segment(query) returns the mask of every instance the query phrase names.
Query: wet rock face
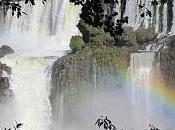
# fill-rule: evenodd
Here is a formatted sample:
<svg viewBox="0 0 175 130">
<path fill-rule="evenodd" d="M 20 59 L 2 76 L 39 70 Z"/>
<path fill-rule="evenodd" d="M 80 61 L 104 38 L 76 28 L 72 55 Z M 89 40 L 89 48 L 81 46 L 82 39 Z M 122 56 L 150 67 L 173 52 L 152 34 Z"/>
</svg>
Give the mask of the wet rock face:
<svg viewBox="0 0 175 130">
<path fill-rule="evenodd" d="M 10 88 L 10 83 L 8 77 L 0 77 L 0 101 L 1 103 L 10 99 L 10 97 L 14 96 L 13 95 L 13 93 L 11 89 Z"/>
<path fill-rule="evenodd" d="M 3 73 L 4 70 L 9 76 L 11 73 L 11 68 L 5 64 L 0 63 L 0 77 L 2 77 Z"/>
<path fill-rule="evenodd" d="M 4 57 L 5 55 L 14 53 L 14 50 L 8 46 L 4 45 L 1 47 L 0 48 L 0 58 Z"/>
<path fill-rule="evenodd" d="M 0 90 L 9 89 L 10 83 L 9 84 L 9 79 L 6 77 L 0 77 Z"/>
<path fill-rule="evenodd" d="M 11 89 L 10 88 L 10 82 L 8 76 L 5 75 L 10 75 L 11 73 L 11 68 L 5 64 L 2 64 L 0 61 L 0 102 L 3 102 L 4 101 L 13 95 L 13 93 Z M 14 50 L 8 46 L 4 45 L 1 47 L 0 48 L 0 58 L 4 57 L 5 55 L 14 53 Z"/>
<path fill-rule="evenodd" d="M 125 80 L 122 76 L 126 71 L 128 67 L 129 63 L 129 55 L 130 49 L 126 48 L 120 48 L 108 46 L 99 46 L 97 47 L 86 47 L 80 50 L 75 53 L 70 53 L 62 57 L 55 62 L 52 68 L 52 72 L 51 83 L 52 86 L 50 98 L 51 104 L 52 104 L 53 120 L 57 121 L 59 117 L 58 116 L 58 112 L 64 108 L 63 120 L 63 125 L 74 123 L 77 121 L 71 121 L 76 117 L 82 107 L 78 106 L 87 99 L 91 94 L 100 92 L 102 89 L 107 91 L 119 88 L 121 88 Z"/>
<path fill-rule="evenodd" d="M 172 36 L 165 38 L 165 40 L 163 40 L 164 45 L 165 43 L 164 48 L 163 47 L 160 51 L 160 68 L 163 74 L 165 79 L 169 82 L 173 84 L 175 83 L 175 36 Z"/>
</svg>

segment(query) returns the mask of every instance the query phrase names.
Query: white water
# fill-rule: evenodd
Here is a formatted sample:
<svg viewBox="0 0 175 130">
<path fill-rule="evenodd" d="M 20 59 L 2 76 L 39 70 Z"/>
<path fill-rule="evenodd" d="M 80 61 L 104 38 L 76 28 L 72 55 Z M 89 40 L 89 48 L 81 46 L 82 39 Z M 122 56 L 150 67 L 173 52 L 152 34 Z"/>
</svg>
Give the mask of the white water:
<svg viewBox="0 0 175 130">
<path fill-rule="evenodd" d="M 6 64 L 12 68 L 12 74 L 9 78 L 11 83 L 11 88 L 14 94 L 14 96 L 11 101 L 5 104 L 0 104 L 0 128 L 7 127 L 11 127 L 15 124 L 15 120 L 24 123 L 23 129 L 28 130 L 49 130 L 51 123 L 51 105 L 49 100 L 50 88 L 49 84 L 50 82 L 51 68 L 53 63 L 56 59 L 51 56 L 59 57 L 63 55 L 65 50 L 69 50 L 69 43 L 71 36 L 77 34 L 78 32 L 76 25 L 79 19 L 78 16 L 80 9 L 69 3 L 69 0 L 48 0 L 44 6 L 40 0 L 36 0 L 36 5 L 34 6 L 24 5 L 23 11 L 29 14 L 24 16 L 24 13 L 20 19 L 13 17 L 12 18 L 10 10 L 7 14 L 5 25 L 0 27 L 0 46 L 4 44 L 8 45 L 15 50 L 15 54 L 7 56 L 0 60 L 1 62 Z M 45 56 L 50 56 L 46 59 Z"/>
<path fill-rule="evenodd" d="M 151 97 L 150 93 L 151 79 L 153 71 L 153 65 L 155 56 L 155 52 L 143 52 L 139 53 L 135 53 L 131 54 L 131 60 L 129 70 L 129 72 L 131 80 L 131 85 L 129 89 L 129 93 L 131 94 L 131 107 L 134 119 L 136 122 L 136 124 L 138 124 L 142 125 L 144 121 L 146 122 L 151 119 L 150 115 L 149 115 L 151 111 Z M 141 118 L 140 120 L 138 119 Z M 137 127 L 139 127 L 138 125 Z"/>
<path fill-rule="evenodd" d="M 142 18 L 143 17 L 140 17 L 141 12 L 142 14 L 141 10 L 140 10 L 138 5 L 141 4 L 141 5 L 145 4 L 145 7 L 151 11 L 152 13 L 153 11 L 153 6 L 151 5 L 151 1 L 153 0 L 127 0 L 125 14 L 125 16 L 129 16 L 129 24 L 127 25 L 132 26 L 135 28 L 142 27 L 146 28 L 150 27 L 155 26 L 155 30 L 156 32 L 160 32 L 160 28 L 159 27 L 161 22 L 164 24 L 162 24 L 163 28 L 163 32 L 160 33 L 166 33 L 167 27 L 167 4 L 164 5 L 163 16 L 161 17 L 163 17 L 162 21 L 160 21 L 160 16 L 159 9 L 162 7 L 158 6 L 157 5 L 155 18 L 152 16 L 153 17 L 146 16 Z M 155 25 L 151 25 L 153 24 L 153 19 L 157 19 L 156 20 Z M 174 25 L 172 28 L 172 32 L 174 32 Z M 173 20 L 173 25 L 175 22 L 175 20 Z M 175 9 L 175 6 L 172 8 Z M 147 10 L 143 11 L 146 12 L 146 11 Z M 153 16 L 153 13 L 152 14 Z"/>
<path fill-rule="evenodd" d="M 5 31 L 3 27 L 0 28 L 1 35 L 0 36 L 1 43 L 4 43 L 9 45 L 18 52 L 22 52 L 24 56 L 24 52 L 27 55 L 41 55 L 39 56 L 48 55 L 56 55 L 57 51 L 61 51 L 68 50 L 69 48 L 69 43 L 71 36 L 77 34 L 79 30 L 75 27 L 78 22 L 79 18 L 79 13 L 80 9 L 76 7 L 72 4 L 70 4 L 69 0 L 52 0 L 43 5 L 40 0 L 36 1 L 36 5 L 34 6 L 25 5 L 23 10 L 22 11 L 26 12 L 28 15 L 23 14 L 21 18 L 19 19 L 14 16 L 13 18 L 11 15 L 11 11 L 8 11 L 6 18 Z"/>
<path fill-rule="evenodd" d="M 1 105 L 0 109 L 2 110 L 0 113 L 1 116 L 0 121 L 0 128 L 4 127 L 5 124 L 10 123 L 12 126 L 15 120 L 16 120 L 21 122 L 25 124 L 23 129 L 29 130 L 33 129 L 42 130 L 48 130 L 51 122 L 51 107 L 49 99 L 50 90 L 50 86 L 49 86 L 51 70 L 53 62 L 55 59 L 48 58 L 48 59 L 40 57 L 24 57 L 12 55 L 13 56 L 8 56 L 0 60 L 4 63 L 5 63 L 12 68 L 11 83 L 11 90 L 12 88 L 14 94 L 14 98 L 11 102 L 4 105 L 5 106 Z M 10 113 L 10 116 L 7 114 Z M 5 107 L 8 106 L 8 108 Z"/>
<path fill-rule="evenodd" d="M 14 48 L 17 54 L 0 59 L 1 61 L 12 67 L 11 83 L 14 94 L 14 99 L 7 104 L 0 104 L 0 127 L 11 126 L 14 124 L 14 120 L 20 121 L 24 123 L 24 130 L 47 130 L 50 128 L 51 118 L 51 106 L 49 100 L 49 70 L 53 63 L 54 59 L 47 59 L 43 57 L 44 55 L 51 56 L 55 55 L 60 56 L 61 54 L 57 52 L 68 49 L 69 40 L 71 35 L 77 33 L 75 26 L 77 20 L 77 10 L 68 4 L 68 0 L 52 0 L 54 1 L 49 1 L 47 5 L 43 5 L 39 2 L 31 9 L 25 6 L 25 10 L 29 10 L 29 16 L 22 15 L 24 16 L 20 19 L 12 18 L 9 13 L 7 16 L 6 22 L 9 28 L 5 34 L 1 35 L 1 41 L 3 41 Z M 151 109 L 150 104 L 151 103 L 149 89 L 151 77 L 152 66 L 154 58 L 154 53 L 138 53 L 136 54 L 132 54 L 130 68 L 132 85 L 130 90 L 132 103 L 131 106 L 134 120 L 138 126 L 134 127 L 136 129 L 142 128 L 147 125 Z M 111 96 L 110 100 L 105 99 L 105 102 L 100 99 L 101 103 L 98 107 L 95 100 L 92 121 L 99 113 L 103 113 L 102 109 L 105 109 L 105 114 L 111 113 L 111 117 L 115 113 L 117 113 L 116 119 L 121 120 L 123 124 L 128 123 L 131 127 L 133 124 L 127 119 L 132 117 L 127 117 L 130 111 L 127 103 L 127 108 L 122 107 L 126 105 L 124 99 L 121 104 L 121 99 L 116 97 L 116 93 Z M 143 19 L 139 18 L 138 8 L 135 6 L 136 1 L 131 1 L 127 3 L 128 14 L 130 11 L 132 18 L 131 16 L 130 24 L 136 27 Z M 61 128 L 63 123 L 64 111 L 64 93 L 59 98 L 58 118 L 60 124 L 55 123 L 55 129 Z M 81 118 L 84 116 L 89 117 L 87 108 L 90 109 L 86 103 L 84 110 L 87 110 L 86 112 L 82 113 Z M 149 18 L 144 18 L 144 26 L 148 28 L 149 22 Z M 97 88 L 96 79 L 96 75 L 94 75 L 95 83 L 93 88 Z M 125 110 L 129 111 L 126 115 L 122 115 Z M 108 102 L 115 97 L 114 101 Z M 104 103 L 109 103 L 109 107 Z M 87 126 L 93 122 L 88 122 Z M 115 105 L 117 106 L 113 107 L 110 107 Z M 150 122 L 154 124 L 154 121 Z M 145 5 L 149 6 L 148 3 Z"/>
<path fill-rule="evenodd" d="M 171 129 L 175 127 L 173 121 L 174 123 L 175 117 L 174 113 L 175 114 L 162 100 L 154 91 L 153 84 L 152 85 L 154 73 L 157 68 L 155 62 L 155 60 L 156 52 L 148 52 L 145 51 L 137 53 L 132 53 L 131 56 L 130 67 L 128 68 L 128 72 L 130 76 L 130 82 L 128 90 L 128 94 L 130 98 L 132 115 L 133 119 L 135 123 L 135 128 L 136 130 L 143 129 L 144 126 L 149 123 L 156 125 L 160 128 L 163 129 Z M 167 113 L 171 113 L 170 115 Z"/>
</svg>

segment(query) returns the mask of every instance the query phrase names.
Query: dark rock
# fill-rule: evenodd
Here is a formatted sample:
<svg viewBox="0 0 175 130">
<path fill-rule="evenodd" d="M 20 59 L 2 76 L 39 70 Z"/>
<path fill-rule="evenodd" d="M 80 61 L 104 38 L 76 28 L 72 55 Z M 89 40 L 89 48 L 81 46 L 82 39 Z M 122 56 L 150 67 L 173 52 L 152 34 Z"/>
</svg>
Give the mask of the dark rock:
<svg viewBox="0 0 175 130">
<path fill-rule="evenodd" d="M 0 101 L 1 103 L 8 100 L 8 98 L 9 100 L 12 95 L 13 97 L 13 93 L 11 89 L 10 88 L 10 83 L 8 77 L 3 77 L 3 73 L 6 72 L 9 76 L 11 73 L 11 68 L 5 64 L 2 64 L 0 61 Z M 8 46 L 4 45 L 1 47 L 0 48 L 0 58 L 4 57 L 5 55 L 14 53 L 14 50 Z"/>
<path fill-rule="evenodd" d="M 8 46 L 6 45 L 2 45 L 4 46 L 0 47 L 0 58 L 1 58 L 6 55 L 9 54 L 15 53 L 14 52 L 14 50 Z"/>
<path fill-rule="evenodd" d="M 11 73 L 11 67 L 10 67 L 5 64 L 1 64 L 0 62 L 0 75 L 2 75 L 2 71 L 4 71 L 8 74 L 10 75 Z"/>
<path fill-rule="evenodd" d="M 9 89 L 10 85 L 9 80 L 7 77 L 0 77 L 0 90 Z"/>
</svg>

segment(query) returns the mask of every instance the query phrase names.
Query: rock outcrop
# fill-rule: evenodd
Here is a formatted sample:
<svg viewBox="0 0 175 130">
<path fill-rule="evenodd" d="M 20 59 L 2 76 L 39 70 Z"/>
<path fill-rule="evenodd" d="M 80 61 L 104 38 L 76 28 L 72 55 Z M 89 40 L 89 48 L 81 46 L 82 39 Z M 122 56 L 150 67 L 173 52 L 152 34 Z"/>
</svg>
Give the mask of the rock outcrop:
<svg viewBox="0 0 175 130">
<path fill-rule="evenodd" d="M 2 45 L 4 46 L 0 47 L 0 58 L 4 57 L 5 55 L 14 53 L 14 50 L 8 46 L 6 45 Z"/>
<path fill-rule="evenodd" d="M 10 90 L 10 85 L 9 78 L 6 76 L 11 74 L 11 68 L 5 64 L 4 64 L 0 62 L 0 99 L 3 99 L 5 97 L 9 97 L 13 95 L 11 89 Z M 0 58 L 4 57 L 5 55 L 14 53 L 14 50 L 9 47 L 10 46 L 2 45 L 4 46 L 0 47 Z"/>
<path fill-rule="evenodd" d="M 76 116 L 74 115 L 79 109 L 77 102 L 86 98 L 90 94 L 95 92 L 99 93 L 102 88 L 108 90 L 112 89 L 116 89 L 122 87 L 125 79 L 124 75 L 126 74 L 127 68 L 129 64 L 129 54 L 132 49 L 124 48 L 120 48 L 109 46 L 96 46 L 86 47 L 74 53 L 71 53 L 59 59 L 54 63 L 52 73 L 52 84 L 51 97 L 50 97 L 52 105 L 53 113 L 59 111 L 60 103 L 64 102 L 63 106 L 64 108 L 64 122 L 71 123 L 71 118 L 65 118 L 67 117 Z M 54 120 L 59 118 L 53 115 Z M 59 101 L 62 99 L 63 101 Z"/>
</svg>

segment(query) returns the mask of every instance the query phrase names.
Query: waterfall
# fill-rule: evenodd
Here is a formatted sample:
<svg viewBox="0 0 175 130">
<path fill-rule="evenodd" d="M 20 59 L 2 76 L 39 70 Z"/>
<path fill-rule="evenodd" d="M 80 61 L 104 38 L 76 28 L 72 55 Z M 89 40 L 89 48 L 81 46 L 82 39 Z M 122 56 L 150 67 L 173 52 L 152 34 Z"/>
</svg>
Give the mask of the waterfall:
<svg viewBox="0 0 175 130">
<path fill-rule="evenodd" d="M 151 92 L 150 94 L 151 88 L 150 89 L 152 77 L 154 64 L 155 52 L 142 52 L 138 53 L 132 53 L 131 56 L 130 66 L 128 69 L 128 71 L 130 75 L 131 84 L 128 91 L 129 91 L 131 98 L 130 96 L 131 104 L 131 108 L 134 120 L 136 121 L 136 124 L 143 124 L 143 122 L 145 122 L 153 118 L 151 117 L 150 119 L 151 107 Z M 141 119 L 139 118 L 142 117 Z"/>
<path fill-rule="evenodd" d="M 35 55 L 30 53 L 31 51 L 37 55 L 56 55 L 53 53 L 59 51 L 68 50 L 69 48 L 69 43 L 71 36 L 76 34 L 78 33 L 78 29 L 76 28 L 76 24 L 77 24 L 79 20 L 79 16 L 80 8 L 75 6 L 67 0 L 51 0 L 47 2 L 44 4 L 39 0 L 37 0 L 35 6 L 30 6 L 29 4 L 25 5 L 21 2 L 23 8 L 22 9 L 23 12 L 27 13 L 27 15 L 23 14 L 22 15 L 19 19 L 15 16 L 11 16 L 11 10 L 8 11 L 5 20 L 5 25 L 3 25 L 7 28 L 1 28 L 4 33 L 0 35 L 0 40 L 4 43 L 8 44 L 18 52 L 21 51 L 27 55 Z"/>
<path fill-rule="evenodd" d="M 5 111 L 4 113 L 0 112 L 1 116 L 0 121 L 0 127 L 2 128 L 7 123 L 14 123 L 15 120 L 19 121 L 23 123 L 24 123 L 24 129 L 29 130 L 33 129 L 42 130 L 48 130 L 51 122 L 51 107 L 49 99 L 50 89 L 49 85 L 51 72 L 51 68 L 54 60 L 56 60 L 54 58 L 32 57 L 26 57 L 11 55 L 13 56 L 8 56 L 0 60 L 4 63 L 5 63 L 12 68 L 12 74 L 10 78 L 8 79 L 11 79 L 11 88 L 14 94 L 14 98 L 12 99 L 10 103 L 8 103 L 0 107 Z M 2 108 L 7 105 L 9 105 L 9 108 Z M 11 112 L 10 116 L 7 114 Z M 10 125 L 13 126 L 13 124 Z"/>
<path fill-rule="evenodd" d="M 155 6 L 151 5 L 151 1 L 153 0 L 128 0 L 126 3 L 125 11 L 124 15 L 127 16 L 129 16 L 129 24 L 127 25 L 134 27 L 135 29 L 141 27 L 145 28 L 152 27 L 156 29 L 154 30 L 158 33 L 166 33 L 172 31 L 170 32 L 174 33 L 174 28 L 175 21 L 173 15 L 174 17 L 174 11 L 172 10 L 175 10 L 175 1 L 173 0 L 168 1 L 166 4 L 161 4 L 160 2 L 158 6 Z M 139 8 L 139 4 L 143 5 L 144 4 L 146 5 L 144 6 L 152 12 L 152 17 L 147 16 L 143 17 L 140 16 L 142 12 Z M 146 10 L 143 11 L 146 12 Z M 173 27 L 172 25 L 173 23 Z"/>
<path fill-rule="evenodd" d="M 12 74 L 8 77 L 11 83 L 11 88 L 14 94 L 14 96 L 8 103 L 4 104 L 0 103 L 0 128 L 7 127 L 11 127 L 15 124 L 15 120 L 24 123 L 24 129 L 29 130 L 49 130 L 53 124 L 52 119 L 52 109 L 50 101 L 50 82 L 51 68 L 55 59 L 63 55 L 65 51 L 69 49 L 69 43 L 71 36 L 77 34 L 79 30 L 75 27 L 79 20 L 79 14 L 80 8 L 76 7 L 67 0 L 51 0 L 46 2 L 46 4 L 42 4 L 41 0 L 36 0 L 36 6 L 25 5 L 22 0 L 22 10 L 28 15 L 22 14 L 21 18 L 16 18 L 16 16 L 11 16 L 11 10 L 8 10 L 7 14 L 5 18 L 5 22 L 4 27 L 0 28 L 0 37 L 1 42 L 11 47 L 15 50 L 15 54 L 6 56 L 6 57 L 0 59 L 1 62 L 12 68 Z M 60 99 L 60 111 L 59 116 L 62 123 L 63 121 L 62 116 L 64 96 L 63 94 Z M 61 127 L 57 126 L 56 125 L 56 129 Z M 61 122 L 59 125 L 61 126 Z"/>
<path fill-rule="evenodd" d="M 130 59 L 130 65 L 128 69 L 128 72 L 130 76 L 130 84 L 128 84 L 128 94 L 130 102 L 130 106 L 132 113 L 133 119 L 137 125 L 134 128 L 139 129 L 143 128 L 145 122 L 150 123 L 158 124 L 161 129 L 174 128 L 173 123 L 172 123 L 174 119 L 174 113 L 164 101 L 160 95 L 157 95 L 155 91 L 155 87 L 160 87 L 153 84 L 157 81 L 153 81 L 161 74 L 157 74 L 159 63 L 156 59 L 157 56 L 159 57 L 159 53 L 158 56 L 157 52 L 151 51 L 141 51 L 143 52 L 131 53 Z M 166 85 L 166 89 L 169 89 Z"/>
<path fill-rule="evenodd" d="M 143 52 L 139 53 L 133 53 L 131 54 L 130 71 L 132 84 L 131 88 L 132 94 L 132 105 L 138 105 L 139 103 L 139 106 L 144 106 L 145 109 L 149 108 L 149 103 L 150 105 L 149 98 L 149 94 L 146 92 L 148 92 L 150 88 L 149 89 L 151 82 L 151 77 L 153 70 L 153 66 L 155 54 L 155 52 Z"/>
</svg>

